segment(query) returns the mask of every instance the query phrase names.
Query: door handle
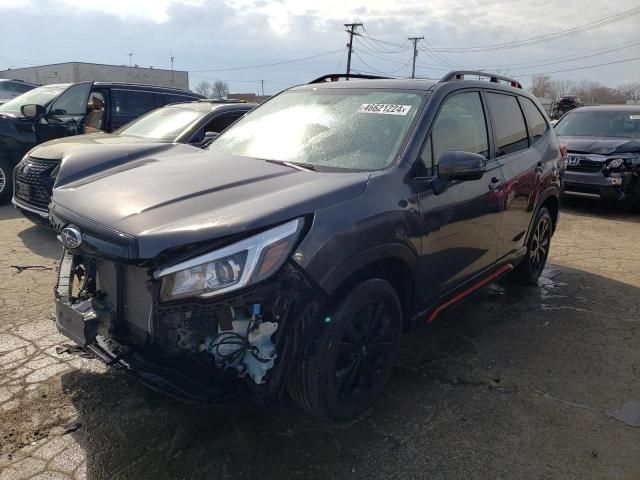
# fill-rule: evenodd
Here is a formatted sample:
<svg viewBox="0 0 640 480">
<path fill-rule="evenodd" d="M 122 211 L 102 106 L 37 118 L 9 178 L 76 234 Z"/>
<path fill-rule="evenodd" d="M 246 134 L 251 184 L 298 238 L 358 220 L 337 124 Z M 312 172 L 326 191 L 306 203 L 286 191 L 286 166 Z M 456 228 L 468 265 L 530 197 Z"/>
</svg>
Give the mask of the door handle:
<svg viewBox="0 0 640 480">
<path fill-rule="evenodd" d="M 491 181 L 488 187 L 490 191 L 495 191 L 499 190 L 502 186 L 502 182 L 499 178 L 495 177 L 492 177 Z"/>
</svg>

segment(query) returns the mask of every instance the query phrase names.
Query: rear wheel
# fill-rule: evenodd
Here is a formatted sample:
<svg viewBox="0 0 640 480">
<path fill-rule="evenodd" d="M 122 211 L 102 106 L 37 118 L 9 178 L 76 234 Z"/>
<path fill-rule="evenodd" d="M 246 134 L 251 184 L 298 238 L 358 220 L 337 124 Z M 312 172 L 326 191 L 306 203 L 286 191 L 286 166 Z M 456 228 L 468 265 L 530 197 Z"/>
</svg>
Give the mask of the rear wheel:
<svg viewBox="0 0 640 480">
<path fill-rule="evenodd" d="M 290 378 L 289 391 L 295 402 L 308 412 L 336 422 L 352 420 L 368 410 L 381 394 L 389 379 L 396 361 L 401 330 L 402 316 L 400 302 L 392 286 L 384 280 L 372 279 L 364 282 L 353 289 L 335 310 L 323 333 L 308 357 L 303 359 Z"/>
<path fill-rule="evenodd" d="M 544 269 L 548 257 L 551 238 L 553 230 L 553 220 L 549 210 L 545 207 L 541 207 L 537 214 L 527 242 L 527 252 L 526 257 L 518 266 L 515 273 L 520 282 L 526 285 L 537 285 L 539 277 Z"/>
<path fill-rule="evenodd" d="M 7 160 L 3 158 L 0 158 L 0 204 L 3 204 L 9 202 L 12 196 L 12 181 L 13 165 Z"/>
</svg>

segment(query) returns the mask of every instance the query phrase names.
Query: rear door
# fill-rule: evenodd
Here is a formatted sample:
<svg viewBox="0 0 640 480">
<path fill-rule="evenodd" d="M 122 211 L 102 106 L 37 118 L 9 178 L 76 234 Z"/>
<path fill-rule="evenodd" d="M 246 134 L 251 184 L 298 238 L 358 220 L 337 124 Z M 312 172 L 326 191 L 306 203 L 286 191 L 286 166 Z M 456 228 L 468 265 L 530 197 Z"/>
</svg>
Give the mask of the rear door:
<svg viewBox="0 0 640 480">
<path fill-rule="evenodd" d="M 480 92 L 475 89 L 451 94 L 443 101 L 422 151 L 418 166 L 418 176 L 423 184 L 431 178 L 431 186 L 437 184 L 440 188 L 427 188 L 418 195 L 422 220 L 422 245 L 421 268 L 425 299 L 427 304 L 448 293 L 479 273 L 495 265 L 497 241 L 502 214 L 499 190 L 503 180 L 499 164 L 491 158 L 487 119 L 488 115 Z M 438 160 L 443 153 L 450 150 L 477 153 L 487 158 L 484 175 L 478 180 L 444 182 L 438 178 Z"/>
<path fill-rule="evenodd" d="M 89 98 L 92 87 L 92 82 L 82 82 L 69 87 L 52 102 L 45 115 L 36 126 L 36 133 L 39 144 L 52 139 L 84 133 L 83 128 L 83 121 L 87 113 Z"/>
<path fill-rule="evenodd" d="M 503 191 L 504 199 L 504 211 L 497 252 L 499 259 L 518 250 L 524 244 L 535 201 L 537 179 L 542 166 L 541 157 L 536 150 L 531 148 L 531 142 L 523 111 L 516 95 L 494 91 L 485 92 L 490 112 L 494 135 L 495 155 L 501 165 L 505 183 Z"/>
<path fill-rule="evenodd" d="M 113 88 L 111 91 L 110 114 L 111 124 L 108 130 L 109 132 L 117 129 L 146 113 L 156 108 L 156 101 L 154 92 L 134 89 L 118 88 Z"/>
</svg>

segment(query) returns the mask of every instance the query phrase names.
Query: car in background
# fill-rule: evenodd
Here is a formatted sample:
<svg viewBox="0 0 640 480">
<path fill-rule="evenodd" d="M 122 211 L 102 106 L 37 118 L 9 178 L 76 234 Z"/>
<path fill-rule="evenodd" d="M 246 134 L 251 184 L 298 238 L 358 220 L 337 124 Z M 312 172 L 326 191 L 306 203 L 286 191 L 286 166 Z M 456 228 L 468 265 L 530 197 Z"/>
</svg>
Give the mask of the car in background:
<svg viewBox="0 0 640 480">
<path fill-rule="evenodd" d="M 626 105 L 604 105 L 576 108 L 560 119 L 554 129 L 561 141 L 567 145 L 568 155 L 563 187 L 564 194 L 579 194 L 599 197 L 606 203 L 613 205 L 620 202 L 637 203 L 640 196 L 640 188 L 638 184 L 638 174 L 640 170 L 640 106 Z"/>
<path fill-rule="evenodd" d="M 37 87 L 38 86 L 21 80 L 11 79 L 0 79 L 0 105 L 1 105 L 14 98 L 24 93 Z"/>
<path fill-rule="evenodd" d="M 97 131 L 111 132 L 140 116 L 159 107 L 171 103 L 202 99 L 204 96 L 185 90 L 158 86 L 122 83 L 98 82 L 82 82 L 71 84 L 55 84 L 39 87 L 29 91 L 0 106 L 0 204 L 8 202 L 12 197 L 13 183 L 12 179 L 14 167 L 32 147 L 49 140 Z"/>
<path fill-rule="evenodd" d="M 354 420 L 379 398 L 395 366 L 401 334 L 435 318 L 445 309 L 510 271 L 512 280 L 535 286 L 545 265 L 558 216 L 562 156 L 560 144 L 538 101 L 515 80 L 479 72 L 452 72 L 440 81 L 374 78 L 348 74 L 349 81 L 329 81 L 340 76 L 331 74 L 274 96 L 224 131 L 205 151 L 181 145 L 139 155 L 124 151 L 109 164 L 96 160 L 93 151 L 69 159 L 61 166 L 50 206 L 50 219 L 64 246 L 55 295 L 57 329 L 82 348 L 158 390 L 193 401 L 218 401 L 242 392 L 261 399 L 282 395 L 286 389 L 303 409 L 331 421 Z"/>
<path fill-rule="evenodd" d="M 202 100 L 190 102 L 171 104 L 148 113 L 112 133 L 95 133 L 62 138 L 46 142 L 32 149 L 14 169 L 14 195 L 11 203 L 28 218 L 36 223 L 48 225 L 48 207 L 58 170 L 66 158 L 92 149 L 95 156 L 104 157 L 105 163 L 110 160 L 109 152 L 113 151 L 113 157 L 120 155 L 123 148 L 135 153 L 130 159 L 143 155 L 145 150 L 152 151 L 157 150 L 157 143 L 183 143 L 204 148 L 221 132 L 257 105 L 238 101 L 214 100 Z"/>
<path fill-rule="evenodd" d="M 569 111 L 576 108 L 582 107 L 584 104 L 580 98 L 576 95 L 563 95 L 558 100 L 553 110 L 553 117 L 557 119 L 561 117 Z"/>
</svg>

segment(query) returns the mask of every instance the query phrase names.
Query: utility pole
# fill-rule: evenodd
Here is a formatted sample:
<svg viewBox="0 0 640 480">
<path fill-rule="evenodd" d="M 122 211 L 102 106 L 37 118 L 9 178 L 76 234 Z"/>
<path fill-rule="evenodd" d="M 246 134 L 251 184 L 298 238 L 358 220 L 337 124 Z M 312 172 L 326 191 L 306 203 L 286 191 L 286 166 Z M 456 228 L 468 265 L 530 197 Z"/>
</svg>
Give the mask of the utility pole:
<svg viewBox="0 0 640 480">
<path fill-rule="evenodd" d="M 417 45 L 418 41 L 424 39 L 423 35 L 422 37 L 410 37 L 407 39 L 413 42 L 413 55 L 412 68 L 412 72 L 411 79 L 415 78 L 415 71 L 416 59 L 418 55 Z"/>
<path fill-rule="evenodd" d="M 262 95 L 264 98 L 264 80 L 260 80 L 261 82 L 261 89 Z"/>
<path fill-rule="evenodd" d="M 172 50 L 170 50 L 171 72 L 171 85 L 174 86 L 174 59 L 175 57 L 173 55 Z"/>
<path fill-rule="evenodd" d="M 357 34 L 355 29 L 364 25 L 361 23 L 343 24 L 347 28 L 346 32 L 349 34 L 349 42 L 347 45 L 348 48 L 347 71 L 346 70 L 347 76 L 350 72 L 351 62 L 351 57 L 353 45 L 353 36 Z"/>
</svg>

